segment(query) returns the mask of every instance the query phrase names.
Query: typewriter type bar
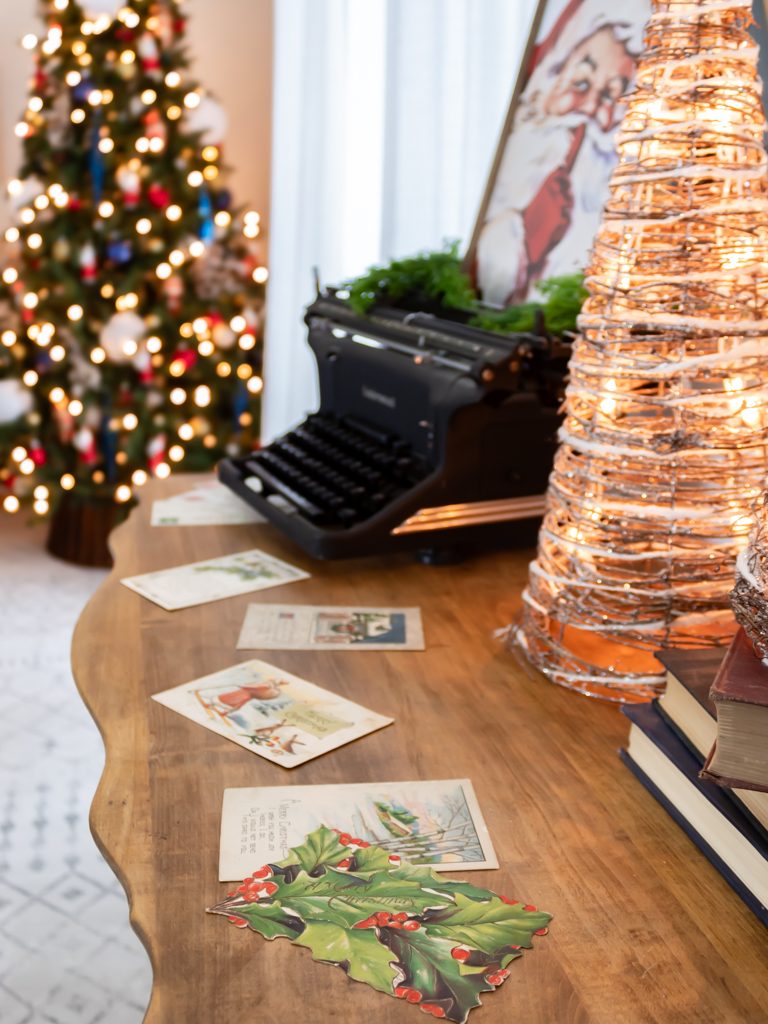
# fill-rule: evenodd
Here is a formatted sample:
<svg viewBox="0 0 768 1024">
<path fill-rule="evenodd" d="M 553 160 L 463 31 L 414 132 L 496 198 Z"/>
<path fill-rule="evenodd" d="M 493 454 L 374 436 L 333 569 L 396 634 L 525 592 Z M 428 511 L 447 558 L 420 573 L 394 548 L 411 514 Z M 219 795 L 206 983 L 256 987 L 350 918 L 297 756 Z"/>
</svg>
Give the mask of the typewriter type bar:
<svg viewBox="0 0 768 1024">
<path fill-rule="evenodd" d="M 305 316 L 320 378 L 320 409 L 301 424 L 250 456 L 222 460 L 219 478 L 312 555 L 321 558 L 343 558 L 430 546 L 437 535 L 442 546 L 514 542 L 516 522 L 540 517 L 553 454 L 568 350 L 545 337 L 530 334 L 500 335 L 422 314 L 409 314 L 393 309 L 375 309 L 370 317 L 360 317 L 330 291 L 310 306 Z"/>
</svg>

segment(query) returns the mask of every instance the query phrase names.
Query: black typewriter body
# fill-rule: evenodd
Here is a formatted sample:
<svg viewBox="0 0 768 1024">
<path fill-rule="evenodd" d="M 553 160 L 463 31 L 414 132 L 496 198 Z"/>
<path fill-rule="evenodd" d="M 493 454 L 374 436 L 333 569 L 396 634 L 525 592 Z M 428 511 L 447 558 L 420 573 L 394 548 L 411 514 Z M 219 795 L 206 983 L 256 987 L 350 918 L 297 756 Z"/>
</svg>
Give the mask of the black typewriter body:
<svg viewBox="0 0 768 1024">
<path fill-rule="evenodd" d="M 296 428 L 248 456 L 221 461 L 219 478 L 309 553 L 325 560 L 417 549 L 430 552 L 533 540 L 555 448 L 569 348 L 540 334 L 501 335 L 426 315 L 379 307 L 366 317 L 357 315 L 331 291 L 321 294 L 307 310 L 308 339 L 318 364 L 321 408 Z"/>
</svg>

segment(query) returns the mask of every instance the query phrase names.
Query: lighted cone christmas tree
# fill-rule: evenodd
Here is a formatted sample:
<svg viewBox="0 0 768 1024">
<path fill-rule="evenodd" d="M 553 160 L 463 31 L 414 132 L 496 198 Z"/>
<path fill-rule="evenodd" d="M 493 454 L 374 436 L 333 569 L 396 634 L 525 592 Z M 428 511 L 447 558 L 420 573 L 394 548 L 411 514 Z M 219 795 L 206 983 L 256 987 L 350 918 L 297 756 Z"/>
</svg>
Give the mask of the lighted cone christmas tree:
<svg viewBox="0 0 768 1024">
<path fill-rule="evenodd" d="M 130 0 L 123 6 L 99 0 L 95 7 L 114 12 L 88 16 L 74 0 L 41 3 L 46 35 L 40 41 L 31 33 L 22 42 L 37 62 L 26 113 L 15 129 L 24 147 L 24 167 L 8 187 L 15 224 L 5 236 L 20 247 L 16 259 L 4 269 L 0 300 L 0 499 L 9 513 L 26 504 L 45 516 L 60 498 L 92 507 L 128 501 L 152 473 L 163 478 L 174 469 L 210 470 L 221 456 L 250 450 L 254 442 L 261 386 L 259 341 L 266 273 L 258 250 L 259 216 L 255 210 L 239 216 L 232 210 L 222 147 L 224 112 L 190 76 L 183 46 L 184 16 L 170 0 Z"/>
<path fill-rule="evenodd" d="M 650 652 L 659 648 L 718 645 L 728 642 L 728 600 L 736 559 L 751 529 L 750 511 L 765 479 L 768 376 L 768 190 L 756 48 L 749 32 L 751 2 L 654 3 L 627 113 L 616 138 L 619 159 L 587 272 L 588 297 L 581 315 L 571 363 L 564 424 L 548 492 L 548 504 L 524 602 L 523 620 L 514 637 L 534 664 L 554 682 L 613 701 L 647 699 L 662 689 L 662 668 Z"/>
</svg>

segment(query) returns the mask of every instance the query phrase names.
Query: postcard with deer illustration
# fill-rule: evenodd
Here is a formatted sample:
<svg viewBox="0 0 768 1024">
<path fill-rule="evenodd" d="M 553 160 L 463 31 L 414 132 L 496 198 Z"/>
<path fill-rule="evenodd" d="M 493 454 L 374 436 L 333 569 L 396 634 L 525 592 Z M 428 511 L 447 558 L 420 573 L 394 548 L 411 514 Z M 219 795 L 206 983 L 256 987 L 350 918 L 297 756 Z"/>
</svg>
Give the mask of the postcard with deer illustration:
<svg viewBox="0 0 768 1024">
<path fill-rule="evenodd" d="M 308 578 L 310 574 L 260 550 L 253 550 L 122 579 L 121 583 L 169 611 L 176 610 Z"/>
<path fill-rule="evenodd" d="M 318 686 L 259 660 L 252 660 L 154 695 L 153 699 L 203 726 L 284 767 L 291 768 L 392 723 L 392 719 L 375 713 Z"/>
<path fill-rule="evenodd" d="M 392 865 L 402 862 L 428 866 L 437 871 L 492 869 L 499 866 L 471 781 L 467 779 L 225 789 L 223 801 L 219 869 L 219 881 L 239 880 L 258 867 L 282 860 L 299 839 L 322 825 L 339 833 L 341 842 L 353 848 L 371 844 L 389 851 Z"/>
</svg>

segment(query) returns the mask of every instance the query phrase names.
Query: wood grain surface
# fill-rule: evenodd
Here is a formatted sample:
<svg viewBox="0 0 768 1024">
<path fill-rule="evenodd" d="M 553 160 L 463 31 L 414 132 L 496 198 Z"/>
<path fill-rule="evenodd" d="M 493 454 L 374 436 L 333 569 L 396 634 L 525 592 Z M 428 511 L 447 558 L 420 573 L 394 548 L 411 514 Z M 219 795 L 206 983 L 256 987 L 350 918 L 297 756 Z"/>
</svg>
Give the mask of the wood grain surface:
<svg viewBox="0 0 768 1024">
<path fill-rule="evenodd" d="M 189 489 L 195 478 L 177 476 L 144 487 L 141 504 L 112 536 L 116 567 L 83 612 L 73 639 L 73 667 L 78 686 L 105 739 L 107 762 L 90 814 L 94 838 L 128 892 L 132 924 L 151 955 L 155 981 L 146 1024 L 405 1023 L 419 1021 L 418 1008 L 378 993 L 280 939 L 271 942 L 205 912 L 231 887 L 216 880 L 222 794 L 226 787 L 471 777 L 498 855 L 501 870 L 465 874 L 471 881 L 553 913 L 550 931 L 510 965 L 511 977 L 469 1017 L 478 1024 L 520 1021 L 529 1024 L 729 1024 L 768 1021 L 767 931 L 616 756 L 630 725 L 617 709 L 559 688 L 524 668 L 490 635 L 519 609 L 531 551 L 502 552 L 446 568 L 423 567 L 404 555 L 331 563 L 313 561 L 270 525 L 151 528 L 151 500 Z M 154 703 L 149 695 L 256 656 L 394 718 L 396 724 L 288 771 Z M 237 652 L 234 647 L 249 602 L 421 605 L 427 645 L 426 652 Z M 119 584 L 119 578 L 257 547 L 310 571 L 312 578 L 279 588 L 169 613 Z"/>
</svg>

